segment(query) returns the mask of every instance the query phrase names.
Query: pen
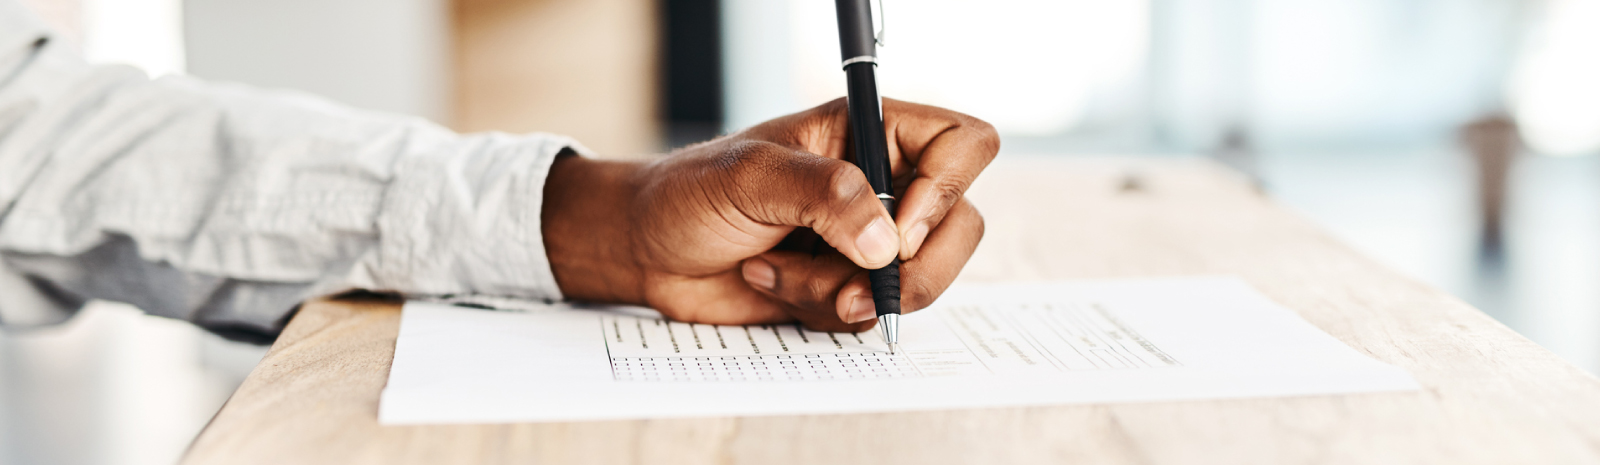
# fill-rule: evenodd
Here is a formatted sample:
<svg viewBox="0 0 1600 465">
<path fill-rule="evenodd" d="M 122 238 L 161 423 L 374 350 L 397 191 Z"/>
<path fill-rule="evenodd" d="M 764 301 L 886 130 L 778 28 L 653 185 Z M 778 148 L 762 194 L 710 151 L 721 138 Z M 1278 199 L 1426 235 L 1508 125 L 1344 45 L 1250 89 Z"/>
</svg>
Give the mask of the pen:
<svg viewBox="0 0 1600 465">
<path fill-rule="evenodd" d="M 881 102 L 875 79 L 877 39 L 873 32 L 869 0 L 835 0 L 842 57 L 842 66 L 847 76 L 848 90 L 848 115 L 856 163 L 865 175 L 874 191 L 892 217 L 896 212 L 896 201 L 893 191 Z M 900 275 L 900 260 L 896 258 L 884 268 L 868 271 L 879 325 L 891 354 L 898 353 L 898 325 L 901 311 Z"/>
</svg>

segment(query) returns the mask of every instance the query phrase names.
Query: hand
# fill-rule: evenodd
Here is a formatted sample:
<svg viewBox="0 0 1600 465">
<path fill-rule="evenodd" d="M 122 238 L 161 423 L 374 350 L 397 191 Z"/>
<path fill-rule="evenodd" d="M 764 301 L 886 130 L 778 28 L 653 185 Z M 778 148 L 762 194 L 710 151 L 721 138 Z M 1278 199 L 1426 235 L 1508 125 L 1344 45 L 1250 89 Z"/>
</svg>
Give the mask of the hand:
<svg viewBox="0 0 1600 465">
<path fill-rule="evenodd" d="M 883 99 L 891 167 L 900 201 L 898 221 L 885 212 L 860 170 L 850 160 L 846 102 L 840 99 L 803 112 L 782 117 L 718 139 L 680 149 L 669 156 L 649 162 L 600 161 L 565 155 L 554 164 L 545 187 L 542 234 L 557 282 L 568 298 L 649 306 L 675 320 L 711 324 L 760 324 L 799 320 L 809 328 L 830 331 L 862 331 L 876 323 L 866 271 L 887 265 L 898 254 L 902 261 L 902 311 L 923 309 L 946 289 L 972 254 L 983 234 L 983 221 L 963 193 L 999 151 L 999 138 L 989 124 L 966 115 L 934 107 Z"/>
</svg>

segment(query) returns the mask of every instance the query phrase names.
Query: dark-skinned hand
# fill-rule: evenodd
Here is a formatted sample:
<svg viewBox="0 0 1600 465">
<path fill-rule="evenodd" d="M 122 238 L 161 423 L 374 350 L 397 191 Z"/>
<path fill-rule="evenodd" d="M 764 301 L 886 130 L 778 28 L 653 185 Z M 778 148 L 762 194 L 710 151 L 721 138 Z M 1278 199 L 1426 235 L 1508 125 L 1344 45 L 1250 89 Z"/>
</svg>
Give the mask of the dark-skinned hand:
<svg viewBox="0 0 1600 465">
<path fill-rule="evenodd" d="M 541 219 L 545 244 L 558 285 L 570 299 L 649 306 L 678 321 L 711 324 L 765 324 L 798 320 L 809 328 L 828 331 L 862 331 L 876 323 L 866 270 L 883 267 L 897 255 L 902 259 L 902 307 L 907 312 L 927 307 L 951 284 L 983 236 L 983 218 L 964 197 L 967 188 L 998 153 L 999 139 L 991 125 L 958 112 L 885 98 L 883 106 L 891 166 L 900 200 L 897 220 L 887 213 L 851 158 L 845 100 L 841 99 L 686 148 L 652 161 L 602 161 L 573 156 L 559 157 L 550 171 Z"/>
</svg>

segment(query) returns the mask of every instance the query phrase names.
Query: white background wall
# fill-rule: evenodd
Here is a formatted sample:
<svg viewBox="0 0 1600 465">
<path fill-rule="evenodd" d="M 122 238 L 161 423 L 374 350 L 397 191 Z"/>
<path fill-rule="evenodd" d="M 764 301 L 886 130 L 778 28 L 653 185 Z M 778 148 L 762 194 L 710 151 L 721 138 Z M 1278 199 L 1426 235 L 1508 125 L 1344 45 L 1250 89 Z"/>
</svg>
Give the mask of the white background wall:
<svg viewBox="0 0 1600 465">
<path fill-rule="evenodd" d="M 440 121 L 448 116 L 449 35 L 448 2 L 441 0 L 188 0 L 183 4 L 189 73 L 202 78 L 235 81 L 262 86 L 299 89 L 362 108 L 403 113 Z"/>
</svg>

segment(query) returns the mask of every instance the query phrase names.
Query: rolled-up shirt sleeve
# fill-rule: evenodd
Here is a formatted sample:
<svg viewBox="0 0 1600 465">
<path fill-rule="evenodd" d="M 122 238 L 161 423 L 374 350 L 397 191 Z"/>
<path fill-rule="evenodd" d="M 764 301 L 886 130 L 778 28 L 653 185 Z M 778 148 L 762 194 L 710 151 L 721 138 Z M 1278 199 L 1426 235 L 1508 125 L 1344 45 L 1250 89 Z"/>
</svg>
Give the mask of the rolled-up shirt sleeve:
<svg viewBox="0 0 1600 465">
<path fill-rule="evenodd" d="M 291 310 L 308 297 L 359 289 L 415 296 L 475 295 L 546 300 L 561 299 L 545 253 L 540 226 L 541 195 L 551 162 L 561 154 L 585 152 L 575 141 L 556 135 L 457 134 L 421 119 L 349 109 L 308 95 L 174 77 L 152 80 L 130 67 L 89 65 L 11 0 L 0 0 L 0 324 L 19 327 L 63 321 L 89 298 L 129 302 L 153 314 L 188 320 L 226 335 L 275 336 Z"/>
</svg>

